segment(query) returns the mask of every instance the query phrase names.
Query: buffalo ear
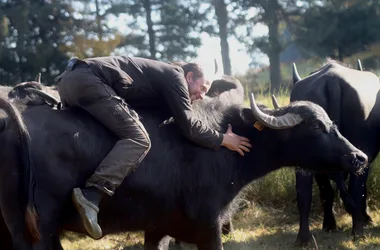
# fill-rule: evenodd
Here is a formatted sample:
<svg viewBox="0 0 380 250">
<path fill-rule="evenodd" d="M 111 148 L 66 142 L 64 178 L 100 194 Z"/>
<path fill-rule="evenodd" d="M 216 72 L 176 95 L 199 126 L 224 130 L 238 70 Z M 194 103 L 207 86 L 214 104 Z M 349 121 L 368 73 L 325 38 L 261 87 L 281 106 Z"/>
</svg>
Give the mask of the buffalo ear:
<svg viewBox="0 0 380 250">
<path fill-rule="evenodd" d="M 241 116 L 244 122 L 248 124 L 252 124 L 252 127 L 253 125 L 255 121 L 255 120 L 252 113 L 251 109 L 245 108 L 241 111 Z"/>
</svg>

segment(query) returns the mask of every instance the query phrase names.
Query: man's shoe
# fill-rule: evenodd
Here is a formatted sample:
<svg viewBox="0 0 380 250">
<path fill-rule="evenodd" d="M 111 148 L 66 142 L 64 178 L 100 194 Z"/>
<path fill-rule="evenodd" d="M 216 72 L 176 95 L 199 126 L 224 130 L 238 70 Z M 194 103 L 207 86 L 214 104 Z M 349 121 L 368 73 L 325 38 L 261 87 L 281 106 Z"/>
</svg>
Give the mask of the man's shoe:
<svg viewBox="0 0 380 250">
<path fill-rule="evenodd" d="M 72 198 L 74 205 L 81 216 L 82 222 L 89 235 L 94 239 L 100 239 L 102 236 L 102 231 L 97 221 L 97 215 L 99 211 L 99 208 L 84 197 L 82 192 L 80 188 L 73 188 Z"/>
</svg>

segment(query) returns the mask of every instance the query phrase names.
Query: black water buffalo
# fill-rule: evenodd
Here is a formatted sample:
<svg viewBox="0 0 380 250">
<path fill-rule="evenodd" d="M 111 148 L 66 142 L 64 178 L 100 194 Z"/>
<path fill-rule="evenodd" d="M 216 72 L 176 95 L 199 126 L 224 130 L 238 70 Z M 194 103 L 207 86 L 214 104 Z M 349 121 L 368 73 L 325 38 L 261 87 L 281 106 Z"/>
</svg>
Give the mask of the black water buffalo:
<svg viewBox="0 0 380 250">
<path fill-rule="evenodd" d="M 10 100 L 15 100 L 19 103 L 18 108 L 22 110 L 37 105 L 42 105 L 46 104 L 56 106 L 59 110 L 61 106 L 59 94 L 55 88 L 49 88 L 41 84 L 41 76 L 39 73 L 34 81 L 25 82 L 18 84 L 10 90 L 8 96 Z M 215 79 L 206 95 L 207 97 L 216 98 L 225 103 L 234 104 L 242 104 L 244 101 L 244 89 L 240 81 L 233 77 L 227 75 L 223 75 L 219 78 Z M 232 214 L 223 225 L 222 230 L 223 234 L 226 235 L 233 231 L 232 218 Z M 179 240 L 175 242 L 179 245 Z"/>
<path fill-rule="evenodd" d="M 161 244 L 167 234 L 182 241 L 196 244 L 198 249 L 223 250 L 220 233 L 221 223 L 229 212 L 229 205 L 245 185 L 283 166 L 301 166 L 306 169 L 331 172 L 344 170 L 361 172 L 367 163 L 367 157 L 342 136 L 322 108 L 310 102 L 296 102 L 276 110 L 257 106 L 251 94 L 251 109 L 237 105 L 226 105 L 217 98 L 208 98 L 195 104 L 194 112 L 206 123 L 219 131 L 225 131 L 230 123 L 236 133 L 248 137 L 255 147 L 243 157 L 236 153 L 223 148 L 216 152 L 196 145 L 182 136 L 174 121 L 163 125 L 159 110 L 138 110 L 139 114 L 151 138 L 152 148 L 140 167 L 126 179 L 112 197 L 107 197 L 100 205 L 99 221 L 104 235 L 124 231 L 144 230 L 145 234 L 145 249 L 164 249 Z M 61 229 L 86 233 L 71 201 L 71 191 L 74 187 L 83 185 L 102 159 L 113 146 L 117 139 L 85 112 L 77 109 L 53 109 L 47 105 L 32 107 L 24 111 L 22 117 L 10 102 L 0 98 L 0 107 L 6 111 L 9 118 L 0 119 L 0 140 L 3 146 L 0 151 L 0 205 L 5 222 L 12 235 L 13 244 L 16 249 L 31 249 L 31 242 L 37 242 L 36 249 L 62 249 L 58 237 Z"/>
<path fill-rule="evenodd" d="M 357 70 L 348 67 L 329 59 L 325 65 L 305 78 L 301 79 L 296 68 L 293 63 L 293 80 L 294 84 L 289 101 L 306 100 L 319 104 L 325 110 L 337 126 L 342 134 L 353 144 L 367 154 L 370 162 L 376 157 L 380 148 L 380 104 L 379 94 L 380 86 L 378 77 L 372 73 L 363 71 L 359 59 Z M 324 211 L 323 229 L 327 231 L 336 231 L 336 222 L 332 210 L 334 194 L 329 178 L 335 181 L 346 209 L 352 216 L 353 223 L 352 232 L 355 240 L 363 236 L 363 226 L 372 221 L 366 210 L 366 182 L 369 172 L 368 167 L 362 176 L 350 175 L 348 191 L 345 185 L 345 179 L 348 173 L 341 173 L 330 175 L 309 173 L 305 171 L 296 171 L 296 181 L 297 199 L 300 216 L 300 227 L 296 243 L 303 245 L 309 242 L 311 238 L 308 221 L 312 196 L 313 175 L 319 188 Z"/>
<path fill-rule="evenodd" d="M 12 88 L 8 87 L 4 95 L 8 97 L 17 107 L 21 111 L 37 105 L 48 105 L 55 106 L 59 109 L 62 107 L 59 99 L 59 95 L 57 91 L 53 86 L 49 88 L 41 84 L 41 74 L 38 74 L 35 81 L 21 82 L 23 83 L 18 84 Z M 223 75 L 219 78 L 214 80 L 209 91 L 206 95 L 207 97 L 216 98 L 226 104 L 242 104 L 244 101 L 244 89 L 240 81 L 233 77 L 227 75 Z M 2 233 L 0 237 L 0 246 L 10 249 L 12 245 L 9 241 L 9 234 L 4 231 L 7 230 L 4 221 L 0 226 L 0 228 L 4 229 Z M 226 220 L 222 226 L 222 232 L 226 235 L 233 231 L 232 218 L 232 213 L 235 209 L 231 209 L 230 214 L 226 214 Z M 179 245 L 179 240 L 175 242 Z"/>
<path fill-rule="evenodd" d="M 16 105 L 18 109 L 22 111 L 37 105 L 50 105 L 59 109 L 61 108 L 58 93 L 54 88 L 50 88 L 49 94 L 46 92 L 46 86 L 42 85 L 40 79 L 40 74 L 38 74 L 35 81 L 29 81 L 18 84 L 12 88 L 7 86 L 7 91 L 3 93 L 4 97 L 8 96 L 12 103 Z M 214 80 L 211 87 L 206 96 L 212 98 L 216 98 L 226 104 L 242 104 L 244 101 L 244 90 L 240 81 L 233 77 L 227 75 L 223 75 L 218 79 Z M 0 217 L 0 244 L 1 248 L 12 249 L 12 241 L 8 230 L 3 219 Z M 222 224 L 222 233 L 226 235 L 233 231 L 232 216 L 236 208 L 231 208 L 230 213 L 226 213 L 225 220 Z M 52 91 L 55 91 L 54 96 L 50 96 Z M 177 241 L 175 242 L 178 244 L 181 242 Z"/>
</svg>

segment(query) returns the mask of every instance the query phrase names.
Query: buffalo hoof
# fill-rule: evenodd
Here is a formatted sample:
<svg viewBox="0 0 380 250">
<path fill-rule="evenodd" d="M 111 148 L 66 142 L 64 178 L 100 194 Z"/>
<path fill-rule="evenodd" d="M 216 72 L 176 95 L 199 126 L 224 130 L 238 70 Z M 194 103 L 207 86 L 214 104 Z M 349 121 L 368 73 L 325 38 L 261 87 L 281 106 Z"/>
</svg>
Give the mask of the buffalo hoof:
<svg viewBox="0 0 380 250">
<path fill-rule="evenodd" d="M 311 241 L 312 239 L 312 235 L 310 232 L 309 234 L 303 235 L 298 235 L 296 240 L 293 245 L 296 247 L 303 247 L 307 246 Z"/>
<path fill-rule="evenodd" d="M 338 227 L 337 229 L 336 225 L 324 225 L 323 227 L 323 231 L 327 232 L 331 232 L 334 233 L 338 231 Z"/>
<path fill-rule="evenodd" d="M 365 214 L 364 217 L 364 226 L 368 226 L 373 224 L 373 220 L 371 218 L 368 214 Z"/>
<path fill-rule="evenodd" d="M 358 242 L 366 239 L 367 238 L 364 234 L 362 235 L 353 235 L 352 241 L 354 242 Z"/>
<path fill-rule="evenodd" d="M 334 216 L 333 215 L 329 216 L 325 217 L 325 218 L 323 222 L 323 228 L 322 226 L 323 231 L 328 232 L 336 232 L 337 230 L 336 222 Z"/>
</svg>

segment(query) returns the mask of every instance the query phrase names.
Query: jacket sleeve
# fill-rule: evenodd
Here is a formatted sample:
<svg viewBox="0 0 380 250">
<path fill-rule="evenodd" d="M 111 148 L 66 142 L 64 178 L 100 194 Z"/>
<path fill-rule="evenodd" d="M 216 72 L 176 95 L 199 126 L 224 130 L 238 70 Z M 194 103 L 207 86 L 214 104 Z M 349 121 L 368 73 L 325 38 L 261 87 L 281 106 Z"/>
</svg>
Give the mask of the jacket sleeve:
<svg viewBox="0 0 380 250">
<path fill-rule="evenodd" d="M 170 75 L 165 83 L 163 94 L 173 114 L 175 120 L 187 138 L 203 146 L 217 150 L 220 148 L 223 138 L 223 134 L 207 127 L 204 123 L 193 116 L 193 112 L 189 95 L 188 88 L 183 72 L 178 68 L 174 68 L 168 71 Z"/>
</svg>

